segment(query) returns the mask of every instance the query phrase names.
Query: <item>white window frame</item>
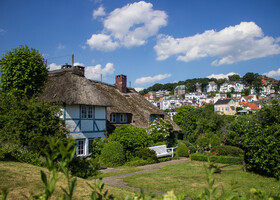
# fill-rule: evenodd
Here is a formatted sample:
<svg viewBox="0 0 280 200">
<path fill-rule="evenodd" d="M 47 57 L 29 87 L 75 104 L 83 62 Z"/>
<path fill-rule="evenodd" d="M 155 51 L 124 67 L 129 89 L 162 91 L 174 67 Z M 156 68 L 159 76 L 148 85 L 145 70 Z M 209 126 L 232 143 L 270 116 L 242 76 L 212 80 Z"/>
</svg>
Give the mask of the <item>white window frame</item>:
<svg viewBox="0 0 280 200">
<path fill-rule="evenodd" d="M 76 155 L 78 156 L 85 155 L 85 139 L 77 139 L 76 142 Z"/>
<path fill-rule="evenodd" d="M 94 138 L 89 138 L 88 141 L 88 154 L 92 154 L 93 150 L 93 144 Z"/>
<path fill-rule="evenodd" d="M 120 122 L 122 123 L 126 123 L 127 121 L 127 114 L 122 113 L 121 115 L 120 113 Z"/>
<path fill-rule="evenodd" d="M 111 113 L 110 118 L 110 122 L 112 123 L 116 123 L 116 113 Z"/>
<path fill-rule="evenodd" d="M 93 119 L 93 106 L 82 105 L 81 108 L 81 119 Z"/>
</svg>

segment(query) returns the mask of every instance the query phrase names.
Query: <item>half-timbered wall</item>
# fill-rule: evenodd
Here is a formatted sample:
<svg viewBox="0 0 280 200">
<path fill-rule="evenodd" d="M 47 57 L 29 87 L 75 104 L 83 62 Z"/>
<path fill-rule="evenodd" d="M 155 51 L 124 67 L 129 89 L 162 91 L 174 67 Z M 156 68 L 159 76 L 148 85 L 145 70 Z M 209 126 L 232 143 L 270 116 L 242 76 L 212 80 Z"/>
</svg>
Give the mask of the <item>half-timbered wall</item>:
<svg viewBox="0 0 280 200">
<path fill-rule="evenodd" d="M 69 135 L 78 141 L 79 147 L 77 150 L 77 155 L 84 156 L 89 155 L 89 141 L 96 137 L 105 137 L 104 133 L 107 131 L 106 124 L 106 117 L 107 113 L 106 107 L 91 106 L 85 105 L 63 105 L 63 119 L 65 120 L 66 126 L 69 130 Z M 83 151 L 80 150 L 83 145 L 84 149 L 83 154 L 78 154 Z"/>
</svg>

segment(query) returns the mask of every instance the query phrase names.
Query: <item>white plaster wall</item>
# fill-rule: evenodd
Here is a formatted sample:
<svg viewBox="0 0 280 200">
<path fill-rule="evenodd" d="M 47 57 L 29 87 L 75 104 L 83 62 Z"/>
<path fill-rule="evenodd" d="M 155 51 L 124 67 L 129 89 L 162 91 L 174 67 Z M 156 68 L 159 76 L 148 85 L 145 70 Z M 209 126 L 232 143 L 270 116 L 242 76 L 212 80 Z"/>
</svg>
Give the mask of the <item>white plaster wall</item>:
<svg viewBox="0 0 280 200">
<path fill-rule="evenodd" d="M 95 119 L 106 119 L 106 111 L 105 107 L 95 107 Z"/>
<path fill-rule="evenodd" d="M 80 113 L 79 109 L 80 111 L 79 105 L 66 105 L 65 111 L 66 111 L 65 115 L 66 119 L 69 118 L 79 118 L 80 116 L 79 111 Z"/>
<path fill-rule="evenodd" d="M 71 132 L 73 132 L 75 130 L 75 132 L 81 131 L 80 130 L 78 126 L 77 128 L 77 125 L 79 121 L 80 120 L 66 120 L 66 128 Z M 75 129 L 76 128 L 76 131 Z"/>
</svg>

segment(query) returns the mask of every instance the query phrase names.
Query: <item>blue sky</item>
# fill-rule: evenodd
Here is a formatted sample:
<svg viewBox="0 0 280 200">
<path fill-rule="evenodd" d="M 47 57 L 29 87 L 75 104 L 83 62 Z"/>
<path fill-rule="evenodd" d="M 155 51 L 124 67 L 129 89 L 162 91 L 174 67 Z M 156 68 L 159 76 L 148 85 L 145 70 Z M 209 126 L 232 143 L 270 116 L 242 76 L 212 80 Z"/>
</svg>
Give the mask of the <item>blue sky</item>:
<svg viewBox="0 0 280 200">
<path fill-rule="evenodd" d="M 38 50 L 46 58 L 51 69 L 57 69 L 60 65 L 71 62 L 71 54 L 75 54 L 75 62 L 86 67 L 86 76 L 91 79 L 99 80 L 102 72 L 104 82 L 114 84 L 115 75 L 125 74 L 133 87 L 138 88 L 146 88 L 156 83 L 165 83 L 194 78 L 213 77 L 223 77 L 232 72 L 236 73 L 242 76 L 247 72 L 253 72 L 270 76 L 280 80 L 280 0 L 211 0 L 156 0 L 148 1 L 108 0 L 41 0 L 0 0 L 0 55 L 23 44 Z"/>
</svg>

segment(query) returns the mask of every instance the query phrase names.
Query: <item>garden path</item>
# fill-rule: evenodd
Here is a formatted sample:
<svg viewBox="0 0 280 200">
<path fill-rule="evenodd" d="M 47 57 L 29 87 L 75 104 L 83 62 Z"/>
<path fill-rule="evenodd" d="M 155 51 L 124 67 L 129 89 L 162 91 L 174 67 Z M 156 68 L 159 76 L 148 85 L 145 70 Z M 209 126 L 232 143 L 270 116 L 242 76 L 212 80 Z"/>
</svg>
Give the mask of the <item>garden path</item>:
<svg viewBox="0 0 280 200">
<path fill-rule="evenodd" d="M 182 159 L 172 160 L 168 161 L 154 164 L 142 166 L 136 167 L 143 170 L 135 172 L 108 177 L 103 178 L 103 182 L 106 186 L 107 185 L 118 187 L 135 191 L 140 191 L 140 188 L 131 187 L 126 185 L 122 178 L 128 176 L 134 175 L 136 174 L 140 174 L 156 170 L 163 166 L 175 164 L 190 161 L 190 159 L 188 158 L 180 158 Z M 107 173 L 105 172 L 110 172 L 115 169 L 110 168 L 109 169 L 101 170 L 102 172 Z M 151 191 L 152 193 L 163 194 L 162 192 L 156 191 Z M 115 168 L 116 171 L 121 170 L 116 168 Z"/>
</svg>

